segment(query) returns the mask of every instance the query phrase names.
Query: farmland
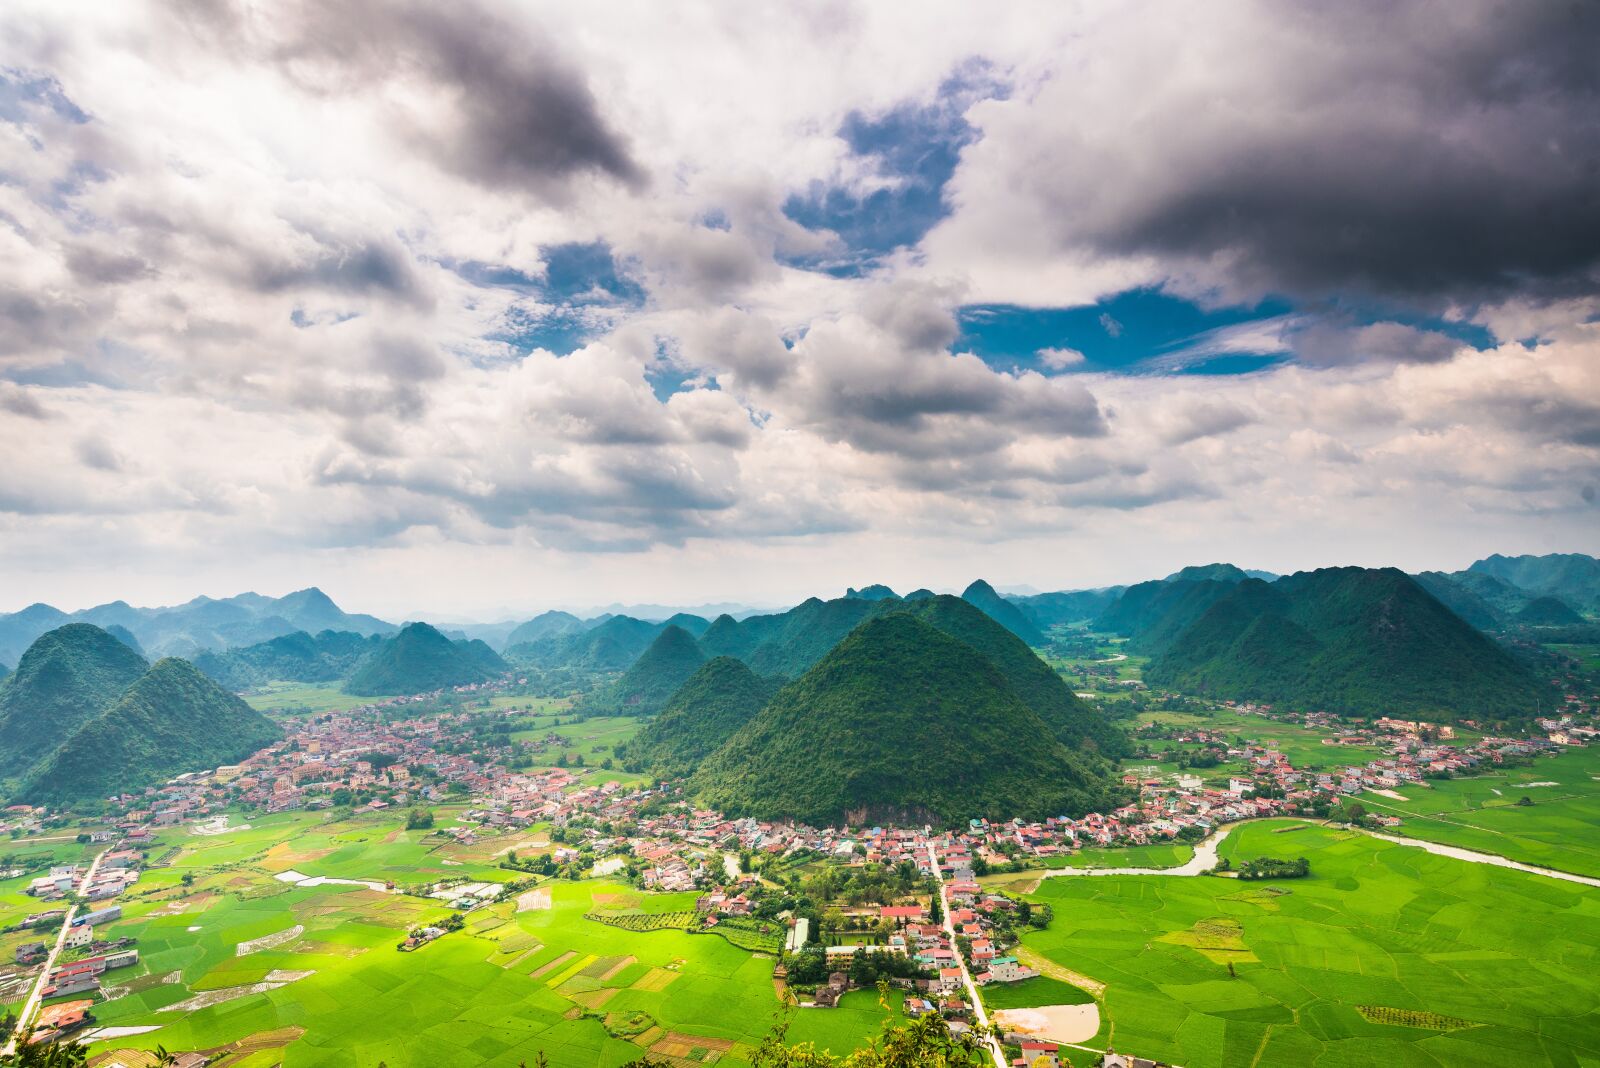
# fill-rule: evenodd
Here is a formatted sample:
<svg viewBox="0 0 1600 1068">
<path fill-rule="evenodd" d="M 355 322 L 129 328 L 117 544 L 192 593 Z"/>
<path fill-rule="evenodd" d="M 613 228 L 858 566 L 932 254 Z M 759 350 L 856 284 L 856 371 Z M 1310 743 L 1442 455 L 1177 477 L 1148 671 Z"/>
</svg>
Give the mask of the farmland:
<svg viewBox="0 0 1600 1068">
<path fill-rule="evenodd" d="M 1590 747 L 1568 751 L 1553 759 L 1540 759 L 1530 767 L 1509 768 L 1480 776 L 1439 781 L 1405 788 L 1403 800 L 1366 794 L 1359 800 L 1371 811 L 1403 816 L 1404 822 L 1394 833 L 1506 856 L 1511 859 L 1585 875 L 1600 876 L 1600 841 L 1594 830 L 1600 823 L 1600 748 Z M 1518 804 L 1525 797 L 1531 804 Z"/>
<path fill-rule="evenodd" d="M 1239 827 L 1222 848 L 1230 859 L 1307 856 L 1314 874 L 1291 882 L 1251 884 L 1220 878 L 1109 877 L 1047 880 L 1033 897 L 1054 907 L 1055 923 L 1026 937 L 1026 948 L 1106 984 L 1102 1030 L 1096 1041 L 1197 1068 L 1287 1064 L 1361 1065 L 1564 1065 L 1590 1062 L 1600 1054 L 1600 906 L 1587 888 L 1530 875 L 1456 861 L 1353 833 L 1314 827 L 1283 835 L 1269 822 Z"/>
<path fill-rule="evenodd" d="M 107 975 L 113 997 L 95 1008 L 101 1027 L 160 1027 L 157 1031 L 94 1045 L 93 1056 L 124 1048 L 209 1049 L 247 1040 L 289 1066 L 515 1063 L 543 1050 L 555 1066 L 615 1065 L 644 1053 L 737 1065 L 771 1025 L 780 1008 L 771 979 L 773 959 L 741 949 L 729 938 L 682 929 L 694 906 L 694 894 L 646 894 L 606 881 L 548 882 L 549 898 L 521 912 L 513 899 L 467 914 L 465 927 L 404 954 L 394 949 L 409 928 L 441 921 L 450 911 L 438 901 L 349 885 L 293 886 L 272 877 L 286 870 L 328 878 L 393 881 L 403 887 L 445 878 L 506 882 L 517 874 L 495 867 L 494 850 L 400 829 L 394 815 L 363 815 L 331 822 L 303 813 L 252 819 L 250 827 L 202 837 L 180 827 L 163 832 L 151 856 L 180 849 L 167 866 L 149 868 L 108 934 L 138 938 L 141 966 Z M 877 1028 L 884 1015 L 874 995 L 848 998 L 844 1009 L 798 1023 L 792 1035 L 847 1050 Z M 538 836 L 524 832 L 505 841 L 520 844 Z"/>
</svg>

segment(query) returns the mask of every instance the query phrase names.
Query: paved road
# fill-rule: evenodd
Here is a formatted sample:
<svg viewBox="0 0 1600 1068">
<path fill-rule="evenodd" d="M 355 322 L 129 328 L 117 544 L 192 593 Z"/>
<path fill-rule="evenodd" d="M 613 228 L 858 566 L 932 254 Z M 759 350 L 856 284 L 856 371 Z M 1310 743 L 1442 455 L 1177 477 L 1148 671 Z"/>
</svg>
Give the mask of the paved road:
<svg viewBox="0 0 1600 1068">
<path fill-rule="evenodd" d="M 42 999 L 42 992 L 60 954 L 64 949 L 66 937 L 77 909 L 77 905 L 70 905 L 68 909 L 56 941 L 30 994 L 17 1016 L 17 1026 L 8 1039 L 0 1055 L 10 1055 L 15 1049 L 19 1037 L 26 1034 L 34 1014 Z M 109 847 L 95 857 L 85 875 L 78 885 L 80 889 L 92 879 L 101 861 L 110 852 Z"/>
<path fill-rule="evenodd" d="M 990 1026 L 990 1020 L 963 956 L 959 953 L 949 904 L 944 895 L 944 881 L 935 850 L 930 838 L 928 845 L 930 861 L 939 890 L 940 906 L 944 926 L 952 949 L 956 950 L 956 957 L 966 991 L 978 1023 L 986 1029 Z M 1010 1068 L 998 1039 L 991 1036 L 987 1040 L 997 1068 Z"/>
</svg>

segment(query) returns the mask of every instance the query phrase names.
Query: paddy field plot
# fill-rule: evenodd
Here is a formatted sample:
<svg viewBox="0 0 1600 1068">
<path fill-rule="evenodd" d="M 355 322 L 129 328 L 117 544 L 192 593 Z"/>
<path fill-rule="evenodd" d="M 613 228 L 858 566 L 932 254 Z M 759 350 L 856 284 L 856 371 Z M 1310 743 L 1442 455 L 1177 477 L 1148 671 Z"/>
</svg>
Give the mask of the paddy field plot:
<svg viewBox="0 0 1600 1068">
<path fill-rule="evenodd" d="M 1119 876 L 1047 880 L 1033 897 L 1054 907 L 1053 926 L 1025 936 L 1027 949 L 1105 984 L 1100 1032 L 1092 1043 L 1197 1068 L 1304 1065 L 1323 1067 L 1578 1065 L 1600 1063 L 1600 895 L 1584 886 L 1442 857 L 1355 833 L 1312 827 L 1291 835 L 1273 833 L 1276 821 L 1237 827 L 1221 851 L 1236 863 L 1249 857 L 1308 857 L 1313 870 L 1310 878 L 1252 883 L 1207 876 L 1188 878 Z"/>
<path fill-rule="evenodd" d="M 387 878 L 414 886 L 442 871 L 479 881 L 518 877 L 487 862 L 444 867 L 431 838 L 399 829 L 393 815 L 331 821 L 301 813 L 252 819 L 250 828 L 201 837 L 173 827 L 161 835 L 181 847 L 170 868 L 154 869 L 123 902 L 126 916 L 109 931 L 138 938 L 142 964 L 115 976 L 119 996 L 95 1009 L 102 1027 L 160 1027 L 93 1045 L 93 1056 L 126 1049 L 207 1049 L 303 1029 L 280 1053 L 286 1068 L 329 1065 L 346 1068 L 533 1063 L 541 1050 L 557 1068 L 617 1065 L 644 1055 L 683 1057 L 737 1067 L 772 1025 L 780 1006 L 772 981 L 773 962 L 714 936 L 671 927 L 640 931 L 584 918 L 588 915 L 667 916 L 693 910 L 694 895 L 649 895 L 618 883 L 554 881 L 542 884 L 548 907 L 518 911 L 515 898 L 468 914 L 466 926 L 408 954 L 395 949 L 409 928 L 443 919 L 451 910 L 440 902 L 345 885 L 296 886 L 272 877 L 285 869 L 334 878 Z M 844 1052 L 876 1032 L 885 1014 L 873 993 L 805 1026 L 807 1032 Z"/>
<path fill-rule="evenodd" d="M 1393 833 L 1501 855 L 1513 860 L 1600 878 L 1600 746 L 1567 750 L 1558 756 L 1538 758 L 1532 766 L 1497 770 L 1481 776 L 1428 782 L 1425 786 L 1407 785 L 1404 800 L 1364 793 L 1359 799 L 1370 811 L 1401 816 L 1404 822 Z M 1525 796 L 1533 803 L 1524 807 L 1517 802 Z"/>
</svg>

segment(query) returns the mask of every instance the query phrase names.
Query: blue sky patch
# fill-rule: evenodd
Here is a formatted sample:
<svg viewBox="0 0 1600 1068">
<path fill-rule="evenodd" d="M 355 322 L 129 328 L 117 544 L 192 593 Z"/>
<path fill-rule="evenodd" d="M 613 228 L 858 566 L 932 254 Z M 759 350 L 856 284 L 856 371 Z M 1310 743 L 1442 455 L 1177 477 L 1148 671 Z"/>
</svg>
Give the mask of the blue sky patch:
<svg viewBox="0 0 1600 1068">
<path fill-rule="evenodd" d="M 609 245 L 602 241 L 546 246 L 540 250 L 546 266 L 542 277 L 508 265 L 469 261 L 445 264 L 462 278 L 477 286 L 509 289 L 528 296 L 530 303 L 514 306 L 505 316 L 505 328 L 491 337 L 519 349 L 541 348 L 565 356 L 611 328 L 621 313 L 638 308 L 647 299 L 643 287 L 621 270 Z"/>
<path fill-rule="evenodd" d="M 870 191 L 816 183 L 804 193 L 791 195 L 782 209 L 789 218 L 811 230 L 831 230 L 840 236 L 844 249 L 830 259 L 798 259 L 791 263 L 842 277 L 857 276 L 894 249 L 915 244 L 947 213 L 942 190 L 953 174 L 963 148 L 977 136 L 963 116 L 967 108 L 978 99 L 1002 96 L 1004 89 L 985 64 L 975 63 L 963 68 L 942 83 L 932 103 L 907 102 L 877 116 L 852 111 L 837 132 L 852 154 L 866 162 L 886 184 Z"/>
<path fill-rule="evenodd" d="M 1132 373 L 1247 374 L 1292 358 L 1294 330 L 1318 319 L 1355 327 L 1386 321 L 1444 334 L 1481 350 L 1494 344 L 1493 335 L 1481 324 L 1416 315 L 1370 305 L 1325 305 L 1314 308 L 1297 307 L 1280 298 L 1269 298 L 1256 305 L 1207 308 L 1154 288 L 1128 290 L 1087 306 L 1043 309 L 1001 304 L 969 305 L 957 310 L 962 332 L 955 348 L 977 354 L 992 366 L 1004 370 L 1037 369 L 1051 374 L 1060 370 Z M 1082 355 L 1050 357 L 1049 350 Z"/>
</svg>

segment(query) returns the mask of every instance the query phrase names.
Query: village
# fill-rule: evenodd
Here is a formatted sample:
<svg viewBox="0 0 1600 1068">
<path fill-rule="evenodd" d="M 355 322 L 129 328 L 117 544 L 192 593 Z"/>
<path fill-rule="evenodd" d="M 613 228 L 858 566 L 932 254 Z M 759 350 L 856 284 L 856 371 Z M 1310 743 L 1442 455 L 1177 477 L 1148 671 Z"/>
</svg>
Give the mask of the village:
<svg viewBox="0 0 1600 1068">
<path fill-rule="evenodd" d="M 699 891 L 699 923 L 713 925 L 752 916 L 782 932 L 778 974 L 800 1005 L 830 1008 L 848 991 L 886 981 L 902 987 L 909 1016 L 937 1014 L 957 1033 L 988 1022 L 976 987 L 1022 982 L 1038 975 L 1012 952 L 1023 928 L 1049 921 L 978 881 L 985 873 L 1057 866 L 1082 849 L 1198 841 L 1227 823 L 1269 816 L 1327 817 L 1344 798 L 1458 776 L 1592 742 L 1600 733 L 1582 712 L 1538 721 L 1543 738 L 1457 737 L 1449 726 L 1386 718 L 1354 726 L 1320 714 L 1291 715 L 1247 704 L 1232 710 L 1318 731 L 1330 760 L 1314 768 L 1297 767 L 1279 750 L 1205 727 L 1148 728 L 1136 735 L 1212 756 L 1227 775 L 1131 765 L 1122 778 L 1129 802 L 1109 812 L 1034 821 L 973 819 L 962 829 L 820 827 L 728 816 L 691 805 L 673 783 L 630 785 L 566 755 L 568 742 L 550 733 L 529 748 L 559 753 L 558 766 L 511 768 L 510 751 L 461 741 L 485 736 L 484 723 L 517 712 L 468 710 L 404 716 L 404 701 L 290 721 L 287 739 L 235 765 L 179 777 L 159 787 L 110 799 L 111 815 L 85 834 L 104 849 L 90 866 L 54 866 L 30 880 L 25 893 L 53 906 L 28 915 L 16 926 L 38 934 L 15 948 L 17 965 L 45 965 L 36 996 L 53 1000 L 36 1019 L 46 1038 L 88 1025 L 106 973 L 138 963 L 136 946 L 96 938 L 95 928 L 121 915 L 114 899 L 134 885 L 160 830 L 188 823 L 200 835 L 226 830 L 230 815 L 348 807 L 360 814 L 451 804 L 457 817 L 434 832 L 465 845 L 545 827 L 549 850 L 503 856 L 500 864 L 528 886 L 541 877 L 622 876 L 647 891 Z M 854 906 L 827 930 L 820 909 L 781 908 L 798 895 L 802 875 L 820 869 L 905 871 L 910 891 Z M 412 889 L 456 908 L 455 920 L 412 930 L 399 949 L 416 949 L 460 926 L 459 915 L 495 902 L 505 888 L 444 883 Z M 0 829 L 21 837 L 64 822 L 59 814 L 13 805 Z M 1058 1064 L 1052 1043 L 1014 1033 L 1008 1037 L 1031 1068 Z M 1345 765 L 1339 754 L 1355 746 L 1381 749 L 1381 757 Z M 1391 828 L 1401 817 L 1376 812 L 1365 818 Z"/>
</svg>

